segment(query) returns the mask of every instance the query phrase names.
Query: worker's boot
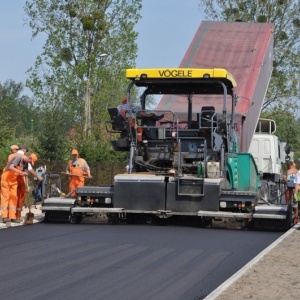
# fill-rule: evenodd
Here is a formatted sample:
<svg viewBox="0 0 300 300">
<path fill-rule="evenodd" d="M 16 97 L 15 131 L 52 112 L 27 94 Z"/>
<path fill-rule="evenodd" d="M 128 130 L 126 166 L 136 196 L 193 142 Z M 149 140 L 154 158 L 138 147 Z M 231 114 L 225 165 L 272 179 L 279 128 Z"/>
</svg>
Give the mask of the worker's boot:
<svg viewBox="0 0 300 300">
<path fill-rule="evenodd" d="M 16 223 L 21 223 L 21 219 L 12 219 L 11 222 Z"/>
</svg>

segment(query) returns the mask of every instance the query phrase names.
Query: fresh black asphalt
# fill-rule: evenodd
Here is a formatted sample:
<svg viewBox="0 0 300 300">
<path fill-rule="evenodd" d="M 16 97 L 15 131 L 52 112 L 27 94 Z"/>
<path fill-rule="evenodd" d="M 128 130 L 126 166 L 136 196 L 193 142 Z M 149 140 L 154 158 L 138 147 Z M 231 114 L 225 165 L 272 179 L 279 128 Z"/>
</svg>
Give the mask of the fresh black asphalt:
<svg viewBox="0 0 300 300">
<path fill-rule="evenodd" d="M 55 224 L 40 223 L 32 225 L 9 228 L 0 231 L 0 280 L 1 298 L 13 300 L 54 299 L 96 299 L 122 300 L 143 299 L 202 299 L 241 268 L 280 236 L 283 232 L 271 232 L 201 228 L 186 226 L 128 225 L 88 224 Z"/>
</svg>

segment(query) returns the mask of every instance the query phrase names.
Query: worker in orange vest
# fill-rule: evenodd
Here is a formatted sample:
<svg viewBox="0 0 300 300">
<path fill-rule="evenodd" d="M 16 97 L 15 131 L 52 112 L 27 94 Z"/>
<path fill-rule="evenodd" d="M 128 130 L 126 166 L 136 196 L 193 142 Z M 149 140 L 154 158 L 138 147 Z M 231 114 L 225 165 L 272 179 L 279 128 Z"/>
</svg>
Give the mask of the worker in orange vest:
<svg viewBox="0 0 300 300">
<path fill-rule="evenodd" d="M 17 195 L 16 214 L 16 220 L 19 220 L 16 222 L 19 222 L 21 218 L 21 211 L 25 200 L 26 194 L 29 190 L 28 185 L 28 176 L 21 176 L 21 175 L 17 177 L 18 186 L 17 187 Z M 27 153 L 28 149 L 27 147 L 23 145 L 24 146 L 20 146 L 18 152 L 17 150 L 17 154 L 21 155 L 25 155 Z M 29 162 L 26 166 L 26 170 L 24 166 L 24 172 L 25 170 L 28 175 L 29 166 Z M 35 160 L 33 163 L 34 164 Z"/>
<path fill-rule="evenodd" d="M 77 149 L 72 149 L 71 153 L 72 157 L 72 160 L 69 160 L 66 170 L 66 174 L 67 173 L 70 175 L 69 180 L 69 192 L 68 196 L 75 197 L 76 197 L 76 188 L 80 186 L 84 186 L 85 182 L 85 178 L 92 178 L 91 174 L 90 173 L 90 169 L 87 163 L 84 159 L 79 157 L 79 153 Z"/>
<path fill-rule="evenodd" d="M 23 208 L 27 192 L 29 192 L 28 177 L 29 176 L 21 177 L 23 176 L 18 176 L 18 180 L 17 197 L 18 199 L 16 209 L 16 220 L 21 220 L 21 216 L 22 208 Z M 32 153 L 29 157 L 31 157 L 31 162 L 30 162 L 26 165 L 26 169 L 24 169 L 29 175 L 29 172 L 32 176 L 36 177 L 38 181 L 42 181 L 44 179 L 36 173 L 33 169 L 32 167 L 38 159 L 36 154 Z"/>
<path fill-rule="evenodd" d="M 12 159 L 13 158 L 19 154 L 17 153 L 19 149 L 20 148 L 16 145 L 11 145 L 10 149 L 11 155 L 10 153 L 7 159 L 7 163 L 9 163 Z M 8 203 L 6 203 L 5 196 L 4 198 L 1 202 L 1 211 L 5 211 L 8 206 Z M 2 217 L 3 218 L 3 222 L 8 221 L 10 221 L 10 219 L 5 217 L 4 218 Z M 3 170 L 3 174 L 4 174 L 6 167 L 5 165 L 5 168 Z M 2 175 L 1 177 L 1 186 L 2 184 Z M 25 177 L 21 175 L 20 175 L 23 179 Z M 23 180 L 24 182 L 24 179 Z M 5 184 L 4 185 L 5 187 Z"/>
<path fill-rule="evenodd" d="M 2 220 L 4 223 L 12 221 L 13 222 L 20 223 L 21 221 L 16 219 L 16 210 L 18 199 L 17 194 L 18 180 L 18 176 L 22 176 L 23 178 L 28 175 L 26 171 L 28 162 L 32 163 L 32 156 L 27 156 L 20 154 L 16 154 L 7 164 L 2 173 L 1 178 L 1 210 Z"/>
</svg>

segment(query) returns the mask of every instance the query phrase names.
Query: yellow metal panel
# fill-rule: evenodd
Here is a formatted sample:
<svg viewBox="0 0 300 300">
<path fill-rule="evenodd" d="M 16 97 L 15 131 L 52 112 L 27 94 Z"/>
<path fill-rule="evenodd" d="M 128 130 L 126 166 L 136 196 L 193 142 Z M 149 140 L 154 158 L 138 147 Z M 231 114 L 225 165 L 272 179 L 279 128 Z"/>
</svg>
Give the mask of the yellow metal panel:
<svg viewBox="0 0 300 300">
<path fill-rule="evenodd" d="M 209 77 L 215 79 L 226 79 L 231 81 L 233 86 L 236 87 L 236 82 L 232 74 L 231 74 L 225 69 L 214 68 L 212 69 L 206 69 L 184 68 L 164 68 L 160 69 L 126 69 L 126 78 L 134 80 L 134 79 L 144 77 L 150 79 L 167 79 L 169 78 L 174 79 L 178 78 L 179 79 L 185 79 L 183 78 L 192 79 L 196 79 Z"/>
</svg>

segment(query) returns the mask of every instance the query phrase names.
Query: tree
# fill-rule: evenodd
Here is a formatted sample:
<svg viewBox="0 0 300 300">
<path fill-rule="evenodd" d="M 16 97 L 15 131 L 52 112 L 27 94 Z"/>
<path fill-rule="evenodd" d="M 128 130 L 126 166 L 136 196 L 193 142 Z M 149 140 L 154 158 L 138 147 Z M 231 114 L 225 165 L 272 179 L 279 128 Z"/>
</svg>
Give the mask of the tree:
<svg viewBox="0 0 300 300">
<path fill-rule="evenodd" d="M 300 50 L 299 46 L 300 36 L 300 21 L 299 17 L 300 7 L 300 1 L 286 0 L 200 0 L 200 8 L 209 19 L 227 21 L 231 21 L 242 20 L 246 22 L 264 22 L 273 23 L 275 27 L 274 36 L 274 67 L 272 76 L 267 95 L 263 105 L 263 109 L 271 109 L 277 106 L 286 103 L 292 103 L 293 108 L 297 107 L 300 86 L 298 81 L 299 73 Z"/>
<path fill-rule="evenodd" d="M 124 74 L 125 68 L 134 66 L 137 52 L 135 25 L 140 18 L 141 0 L 34 0 L 25 2 L 25 11 L 28 16 L 27 22 L 31 28 L 33 38 L 40 34 L 47 35 L 43 53 L 37 57 L 35 65 L 28 72 L 30 77 L 26 84 L 32 89 L 40 108 L 49 111 L 61 111 L 60 115 L 68 124 L 68 129 L 64 132 L 57 132 L 58 135 L 67 134 L 71 129 L 76 127 L 78 139 L 75 144 L 83 143 L 86 138 L 91 139 L 94 133 L 90 131 L 94 123 L 103 122 L 106 115 L 106 109 L 108 105 L 116 105 L 126 89 L 126 80 Z M 57 136 L 58 141 L 62 138 Z"/>
<path fill-rule="evenodd" d="M 295 118 L 294 114 L 286 108 L 281 106 L 279 106 L 271 111 L 266 111 L 262 113 L 261 117 L 275 120 L 276 124 L 276 134 L 281 140 L 286 141 L 290 144 L 292 151 L 296 151 L 296 150 L 300 149 L 300 133 L 299 129 L 300 125 L 300 120 Z"/>
<path fill-rule="evenodd" d="M 7 80 L 2 84 L 0 83 L 0 156 L 6 158 L 9 151 L 9 146 L 14 143 L 15 144 L 23 143 L 29 140 L 32 133 L 32 124 L 31 120 L 37 120 L 37 115 L 33 99 L 23 94 L 24 86 L 22 83 L 17 83 L 12 80 Z"/>
<path fill-rule="evenodd" d="M 40 132 L 35 135 L 35 146 L 37 151 L 41 157 L 50 161 L 68 159 L 69 155 L 69 151 L 72 147 L 71 143 L 66 137 L 68 133 L 68 124 L 64 121 L 64 117 L 62 112 L 58 109 L 53 109 L 51 110 L 42 112 L 40 115 Z M 67 134 L 61 134 L 62 132 Z"/>
</svg>

